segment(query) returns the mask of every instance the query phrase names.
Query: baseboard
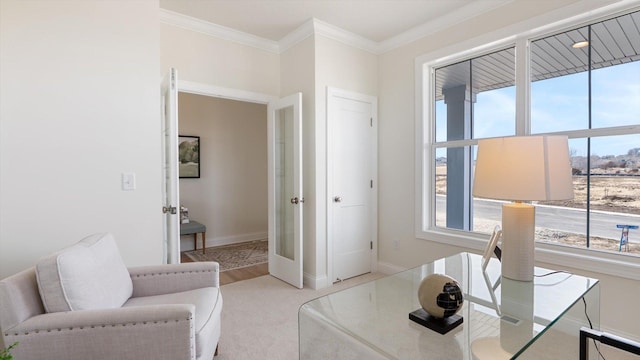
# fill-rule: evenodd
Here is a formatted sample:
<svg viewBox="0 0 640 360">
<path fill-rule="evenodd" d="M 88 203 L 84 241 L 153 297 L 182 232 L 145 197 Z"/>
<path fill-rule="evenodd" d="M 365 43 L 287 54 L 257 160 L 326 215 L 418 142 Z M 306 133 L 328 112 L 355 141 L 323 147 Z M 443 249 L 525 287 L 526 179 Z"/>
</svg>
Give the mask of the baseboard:
<svg viewBox="0 0 640 360">
<path fill-rule="evenodd" d="M 226 245 L 264 239 L 268 238 L 268 232 L 257 232 L 255 233 L 250 233 L 228 236 L 218 237 L 212 238 L 206 237 L 206 247 L 210 247 Z M 193 235 L 181 235 L 181 251 L 193 250 Z M 201 245 L 200 235 L 198 235 L 198 247 L 202 246 Z"/>
<path fill-rule="evenodd" d="M 303 275 L 303 282 L 305 286 L 316 290 L 328 287 L 334 285 L 328 281 L 326 274 L 320 276 L 316 276 L 309 274 L 305 272 Z M 393 274 L 407 270 L 406 268 L 400 267 L 389 263 L 377 262 L 377 269 L 374 271 L 380 273 L 387 275 Z"/>
<path fill-rule="evenodd" d="M 402 267 L 389 263 L 382 262 L 378 262 L 377 272 L 387 275 L 395 274 L 404 271 L 408 269 L 403 267 Z"/>
<path fill-rule="evenodd" d="M 619 330 L 608 327 L 601 327 L 600 331 L 604 332 L 631 340 L 636 342 L 640 342 L 640 338 L 636 335 L 629 333 L 624 332 Z"/>
<path fill-rule="evenodd" d="M 304 274 L 303 272 L 303 283 L 305 287 L 308 287 L 314 290 L 325 288 L 329 286 L 326 275 L 321 276 L 319 277 L 309 274 L 305 272 Z"/>
</svg>

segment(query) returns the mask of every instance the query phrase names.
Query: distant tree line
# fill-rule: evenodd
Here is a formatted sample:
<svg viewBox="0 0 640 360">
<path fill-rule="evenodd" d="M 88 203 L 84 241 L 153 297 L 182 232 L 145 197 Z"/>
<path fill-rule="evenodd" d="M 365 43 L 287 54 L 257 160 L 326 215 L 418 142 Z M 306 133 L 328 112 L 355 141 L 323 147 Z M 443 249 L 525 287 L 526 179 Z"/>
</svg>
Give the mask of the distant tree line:
<svg viewBox="0 0 640 360">
<path fill-rule="evenodd" d="M 600 169 L 605 170 L 618 169 L 626 169 L 625 173 L 637 174 L 639 172 L 640 164 L 640 148 L 629 149 L 626 155 L 608 155 L 604 156 L 592 155 L 589 160 L 591 169 Z M 571 148 L 570 153 L 571 157 L 572 171 L 574 175 L 584 174 L 588 173 L 588 166 L 587 157 L 583 156 L 576 156 L 576 150 Z M 619 170 L 615 173 L 621 173 L 621 171 Z"/>
</svg>

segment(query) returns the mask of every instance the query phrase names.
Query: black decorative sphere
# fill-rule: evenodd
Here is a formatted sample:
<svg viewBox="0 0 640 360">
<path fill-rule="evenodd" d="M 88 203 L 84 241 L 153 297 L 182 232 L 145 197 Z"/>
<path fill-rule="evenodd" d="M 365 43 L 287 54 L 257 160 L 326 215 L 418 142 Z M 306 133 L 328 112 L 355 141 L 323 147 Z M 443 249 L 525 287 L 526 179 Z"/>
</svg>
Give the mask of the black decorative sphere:
<svg viewBox="0 0 640 360">
<path fill-rule="evenodd" d="M 447 318 L 457 313 L 460 309 L 464 301 L 462 292 L 459 285 L 456 280 L 446 275 L 440 274 L 431 274 L 422 280 L 418 292 L 419 301 L 423 309 L 432 316 L 438 318 Z"/>
</svg>

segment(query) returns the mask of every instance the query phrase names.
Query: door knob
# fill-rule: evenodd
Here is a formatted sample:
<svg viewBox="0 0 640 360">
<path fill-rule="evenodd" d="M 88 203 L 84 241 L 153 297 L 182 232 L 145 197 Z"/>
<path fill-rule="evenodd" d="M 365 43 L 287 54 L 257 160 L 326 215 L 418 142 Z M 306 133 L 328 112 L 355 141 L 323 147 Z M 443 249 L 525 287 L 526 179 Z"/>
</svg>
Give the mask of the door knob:
<svg viewBox="0 0 640 360">
<path fill-rule="evenodd" d="M 291 198 L 291 204 L 298 204 L 299 202 L 299 201 L 298 197 L 293 197 L 295 198 Z"/>
<path fill-rule="evenodd" d="M 342 198 L 339 196 L 335 196 L 333 200 L 336 203 L 338 203 L 342 201 Z"/>
</svg>

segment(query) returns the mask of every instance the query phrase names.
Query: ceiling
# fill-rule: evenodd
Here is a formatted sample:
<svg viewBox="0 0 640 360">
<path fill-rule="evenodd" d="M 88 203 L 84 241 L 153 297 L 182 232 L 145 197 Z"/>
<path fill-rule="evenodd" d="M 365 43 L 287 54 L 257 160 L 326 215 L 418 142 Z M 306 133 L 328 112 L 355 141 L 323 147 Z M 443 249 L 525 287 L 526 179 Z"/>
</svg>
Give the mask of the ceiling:
<svg viewBox="0 0 640 360">
<path fill-rule="evenodd" d="M 418 27 L 447 19 L 460 21 L 511 2 L 514 0 L 328 0 L 159 0 L 161 8 L 274 41 L 278 41 L 310 19 L 314 18 L 370 40 L 380 42 L 393 38 Z"/>
<path fill-rule="evenodd" d="M 425 32 L 425 30 L 452 25 L 517 0 L 159 0 L 161 8 L 275 42 L 281 40 L 312 18 L 378 43 L 387 42 Z M 436 76 L 436 98 L 442 98 L 442 89 L 472 83 L 475 91 L 484 91 L 513 85 L 515 80 L 515 53 L 513 47 L 474 59 L 474 63 L 464 62 L 439 69 Z M 599 68 L 640 59 L 640 11 L 596 24 L 591 28 L 593 52 L 590 64 L 592 68 Z M 537 40 L 532 45 L 532 81 L 585 71 L 590 67 L 586 49 L 571 49 L 574 41 L 587 39 L 589 30 L 585 27 Z"/>
</svg>

